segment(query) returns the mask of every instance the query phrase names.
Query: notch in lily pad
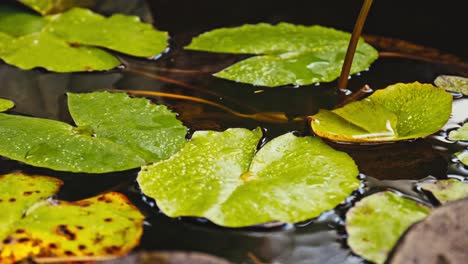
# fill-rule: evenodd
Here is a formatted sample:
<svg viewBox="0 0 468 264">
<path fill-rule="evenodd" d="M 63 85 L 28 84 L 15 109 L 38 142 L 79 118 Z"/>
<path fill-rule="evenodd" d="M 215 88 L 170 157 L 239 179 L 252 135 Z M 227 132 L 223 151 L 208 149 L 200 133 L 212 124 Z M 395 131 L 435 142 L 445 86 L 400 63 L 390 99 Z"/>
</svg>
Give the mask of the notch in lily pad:
<svg viewBox="0 0 468 264">
<path fill-rule="evenodd" d="M 43 17 L 14 8 L 0 7 L 0 41 L 0 58 L 6 62 L 22 69 L 29 69 L 41 67 L 51 71 L 63 72 L 98 71 L 113 69 L 121 64 L 118 57 L 106 50 L 110 50 L 133 56 L 150 58 L 159 55 L 167 49 L 168 33 L 156 30 L 151 24 L 142 23 L 138 17 L 119 14 L 115 14 L 107 18 L 84 8 L 73 8 L 63 13 Z"/>
<path fill-rule="evenodd" d="M 261 129 L 251 130 L 236 128 L 232 128 L 223 132 L 207 131 L 196 131 L 190 141 L 177 153 L 167 160 L 143 167 L 137 179 L 143 193 L 155 199 L 159 208 L 170 217 L 187 216 L 204 217 L 219 225 L 229 227 L 243 227 L 276 221 L 295 223 L 316 217 L 326 211 L 334 208 L 359 187 L 358 172 L 356 164 L 347 154 L 333 149 L 317 138 L 309 137 L 298 137 L 289 132 L 270 141 L 257 152 L 257 147 L 262 137 Z"/>
<path fill-rule="evenodd" d="M 43 176 L 29 176 L 19 173 L 0 175 L 0 209 L 4 217 L 0 217 L 0 262 L 12 263 L 28 258 L 50 257 L 55 258 L 105 256 L 117 256 L 126 254 L 138 244 L 143 230 L 143 216 L 129 201 L 124 195 L 114 192 L 107 193 L 83 200 L 72 202 L 61 201 L 47 198 L 55 194 L 63 183 L 59 179 Z"/>
<path fill-rule="evenodd" d="M 102 173 L 132 169 L 168 158 L 182 147 L 185 143 L 186 127 L 176 118 L 176 114 L 170 111 L 165 106 L 152 104 L 147 98 L 132 98 L 124 93 L 94 92 L 85 94 L 68 94 L 68 104 L 70 112 L 76 126 L 52 120 L 0 113 L 0 155 L 5 157 L 32 165 L 62 171 L 94 173 Z"/>
<path fill-rule="evenodd" d="M 416 82 L 407 84 L 399 83 L 377 91 L 370 96 L 360 101 L 350 103 L 334 110 L 320 110 L 318 114 L 312 116 L 311 126 L 314 133 L 320 136 L 334 141 L 349 142 L 379 142 L 398 141 L 423 137 L 434 133 L 443 127 L 450 117 L 453 97 L 442 89 L 434 87 L 430 84 L 423 84 Z"/>
<path fill-rule="evenodd" d="M 280 23 L 276 25 L 262 23 L 254 25 L 245 25 L 233 28 L 220 28 L 202 34 L 194 39 L 185 49 L 192 50 L 224 53 L 247 54 L 257 55 L 243 60 L 213 75 L 217 77 L 239 82 L 262 86 L 272 87 L 291 84 L 296 85 L 306 85 L 319 82 L 329 82 L 335 80 L 340 74 L 348 44 L 351 35 L 345 32 L 317 25 L 311 26 L 294 25 L 287 23 Z M 378 53 L 373 47 L 361 40 L 358 45 L 350 73 L 355 73 L 366 70 L 378 57 Z"/>
</svg>

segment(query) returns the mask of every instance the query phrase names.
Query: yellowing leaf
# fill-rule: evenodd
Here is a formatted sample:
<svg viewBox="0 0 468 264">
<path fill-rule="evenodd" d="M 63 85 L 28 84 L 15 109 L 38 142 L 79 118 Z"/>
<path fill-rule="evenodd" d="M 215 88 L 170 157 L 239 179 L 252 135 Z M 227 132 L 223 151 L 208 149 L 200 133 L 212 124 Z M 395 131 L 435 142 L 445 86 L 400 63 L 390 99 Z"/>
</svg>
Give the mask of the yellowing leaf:
<svg viewBox="0 0 468 264">
<path fill-rule="evenodd" d="M 468 197 L 468 184 L 462 182 L 454 179 L 447 180 L 441 180 L 433 182 L 426 182 L 421 184 L 420 187 L 424 190 L 431 192 L 435 196 L 439 202 L 443 204 L 448 202 L 457 200 L 462 199 Z"/>
<path fill-rule="evenodd" d="M 468 78 L 465 78 L 460 76 L 440 75 L 442 76 L 438 76 L 434 82 L 435 85 L 448 91 L 462 93 L 460 94 L 468 95 Z"/>
<path fill-rule="evenodd" d="M 1 193 L 0 211 L 9 213 L 8 218 L 0 217 L 0 226 L 7 225 L 7 229 L 0 230 L 0 263 L 18 261 L 28 257 L 60 257 L 83 256 L 124 255 L 139 243 L 142 232 L 142 225 L 143 217 L 135 207 L 121 194 L 113 192 L 74 202 L 69 202 L 53 200 L 43 200 L 55 193 L 61 184 L 59 180 L 47 177 L 33 177 L 20 174 L 10 174 L 0 176 L 0 186 L 10 190 L 5 194 Z M 16 199 L 13 203 L 10 199 Z"/>
<path fill-rule="evenodd" d="M 352 142 L 371 142 L 394 141 L 423 137 L 437 132 L 448 120 L 451 112 L 452 96 L 444 91 L 429 84 L 416 83 L 407 84 L 396 84 L 377 91 L 369 97 L 357 102 L 353 102 L 343 107 L 330 111 L 321 109 L 318 114 L 313 116 L 312 126 L 313 132 L 322 137 L 337 141 Z"/>
</svg>

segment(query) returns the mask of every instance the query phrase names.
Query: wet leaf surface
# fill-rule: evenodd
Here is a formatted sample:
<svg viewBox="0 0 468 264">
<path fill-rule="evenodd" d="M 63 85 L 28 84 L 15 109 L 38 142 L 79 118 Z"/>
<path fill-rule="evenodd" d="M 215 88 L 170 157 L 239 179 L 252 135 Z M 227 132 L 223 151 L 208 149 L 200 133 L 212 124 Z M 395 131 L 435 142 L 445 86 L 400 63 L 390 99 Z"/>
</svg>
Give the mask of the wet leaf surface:
<svg viewBox="0 0 468 264">
<path fill-rule="evenodd" d="M 49 199 L 44 200 L 57 192 L 61 184 L 60 180 L 53 178 L 41 176 L 28 176 L 18 173 L 0 176 L 0 186 L 2 190 L 0 206 L 2 212 L 8 212 L 0 217 L 0 226 L 4 227 L 0 230 L 0 262 L 17 261 L 29 257 L 54 257 L 120 255 L 125 254 L 138 244 L 142 233 L 142 226 L 143 216 L 127 199 L 124 195 L 114 192 L 99 195 L 95 197 L 74 202 L 68 202 Z"/>
<path fill-rule="evenodd" d="M 166 49 L 168 36 L 166 32 L 162 32 L 154 29 L 151 24 L 142 23 L 138 17 L 116 14 L 108 18 L 86 9 L 74 8 L 64 13 L 43 17 L 12 8 L 0 7 L 0 41 L 0 58 L 6 62 L 22 69 L 29 69 L 41 67 L 51 71 L 62 72 L 101 71 L 115 68 L 121 64 L 117 58 L 107 51 L 100 49 L 100 47 L 139 57 L 150 57 L 158 55 Z"/>
<path fill-rule="evenodd" d="M 421 184 L 420 187 L 424 190 L 431 192 L 437 199 L 440 203 L 444 204 L 450 201 L 454 201 L 468 197 L 468 184 L 462 182 L 454 179 L 450 179 L 448 180 L 443 180 L 432 182 L 426 182 Z"/>
<path fill-rule="evenodd" d="M 377 263 L 384 263 L 388 254 L 401 236 L 410 225 L 428 216 L 430 209 L 412 200 L 408 199 L 388 191 L 373 194 L 364 198 L 346 213 L 346 230 L 348 234 L 348 244 L 355 253 L 370 261 Z"/>
<path fill-rule="evenodd" d="M 433 210 L 427 218 L 416 224 L 410 227 L 394 249 L 388 261 L 389 264 L 407 263 L 411 260 L 411 263 L 432 263 L 436 264 L 445 263 L 453 264 L 460 263 L 465 263 L 468 258 L 468 253 L 466 250 L 468 243 L 466 236 L 468 232 L 468 227 L 465 222 L 468 216 L 468 199 L 464 199 L 449 203 Z"/>
<path fill-rule="evenodd" d="M 399 83 L 377 91 L 370 96 L 360 101 L 350 103 L 341 108 L 330 111 L 321 109 L 318 114 L 314 115 L 311 123 L 313 131 L 318 135 L 335 141 L 354 142 L 371 142 L 394 141 L 423 137 L 434 133 L 444 126 L 451 114 L 452 96 L 444 91 L 429 84 L 416 83 L 405 84 Z"/>
<path fill-rule="evenodd" d="M 252 131 L 244 129 L 229 129 L 223 132 L 205 131 L 197 131 L 183 149 L 169 159 L 143 168 L 138 177 L 138 181 L 143 193 L 155 199 L 159 208 L 166 214 L 172 217 L 183 216 L 193 216 L 204 217 L 219 225 L 231 227 L 238 227 L 266 223 L 276 220 L 290 223 L 294 223 L 316 217 L 323 212 L 334 208 L 355 190 L 359 185 L 357 166 L 348 155 L 334 150 L 317 138 L 305 137 L 301 138 L 289 133 L 273 139 L 256 153 L 256 149 L 262 134 L 259 129 Z"/>
<path fill-rule="evenodd" d="M 468 95 L 468 78 L 465 78 L 460 76 L 440 75 L 442 76 L 438 76 L 434 82 L 436 86 L 444 89 L 448 91 L 460 93 L 464 95 Z"/>
<path fill-rule="evenodd" d="M 457 129 L 450 132 L 448 138 L 451 140 L 456 141 L 460 140 L 461 141 L 468 141 L 468 123 L 465 123 L 463 126 Z"/>
<path fill-rule="evenodd" d="M 166 107 L 152 104 L 148 99 L 132 98 L 123 93 L 94 92 L 86 94 L 68 94 L 70 112 L 78 127 L 57 121 L 0 113 L 0 155 L 39 167 L 44 167 L 62 171 L 97 173 L 126 170 L 168 158 L 184 145 L 186 129 Z"/>
<path fill-rule="evenodd" d="M 8 110 L 14 107 L 14 102 L 13 102 L 10 100 L 5 99 L 1 98 L 0 99 L 0 112 L 3 112 Z"/>
<path fill-rule="evenodd" d="M 215 74 L 218 77 L 234 81 L 264 86 L 278 86 L 290 84 L 303 85 L 319 82 L 331 82 L 339 76 L 349 40 L 351 34 L 329 28 L 318 26 L 302 26 L 283 23 L 272 25 L 262 23 L 254 25 L 246 25 L 234 28 L 222 28 L 207 32 L 193 39 L 191 44 L 185 49 L 204 51 L 226 53 L 253 54 L 260 55 L 239 62 Z M 364 70 L 378 57 L 377 51 L 361 40 L 356 53 L 352 69 L 352 74 Z"/>
<path fill-rule="evenodd" d="M 18 0 L 18 1 L 31 8 L 37 12 L 43 15 L 55 13 L 62 12 L 72 7 L 80 6 L 85 7 L 91 6 L 93 0 Z"/>
</svg>

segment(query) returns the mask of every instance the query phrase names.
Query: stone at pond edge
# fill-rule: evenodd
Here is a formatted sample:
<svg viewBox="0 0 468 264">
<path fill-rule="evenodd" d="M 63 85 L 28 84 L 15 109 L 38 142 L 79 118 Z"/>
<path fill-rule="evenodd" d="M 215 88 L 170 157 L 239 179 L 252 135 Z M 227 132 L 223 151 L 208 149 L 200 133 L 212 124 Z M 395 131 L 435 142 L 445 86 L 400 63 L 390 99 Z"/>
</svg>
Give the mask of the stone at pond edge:
<svg viewBox="0 0 468 264">
<path fill-rule="evenodd" d="M 441 207 L 437 208 L 424 220 L 410 227 L 393 250 L 388 262 L 390 264 L 415 264 L 419 263 L 430 264 L 458 264 L 467 263 L 468 257 L 468 226 L 466 222 L 468 218 L 468 199 L 464 199 L 448 203 Z"/>
<path fill-rule="evenodd" d="M 205 253 L 191 252 L 181 252 L 177 251 L 173 252 L 159 251 L 155 251 L 151 252 L 140 252 L 121 258 L 102 262 L 102 264 L 189 264 L 229 264 L 229 262 L 221 258 L 211 255 Z"/>
</svg>

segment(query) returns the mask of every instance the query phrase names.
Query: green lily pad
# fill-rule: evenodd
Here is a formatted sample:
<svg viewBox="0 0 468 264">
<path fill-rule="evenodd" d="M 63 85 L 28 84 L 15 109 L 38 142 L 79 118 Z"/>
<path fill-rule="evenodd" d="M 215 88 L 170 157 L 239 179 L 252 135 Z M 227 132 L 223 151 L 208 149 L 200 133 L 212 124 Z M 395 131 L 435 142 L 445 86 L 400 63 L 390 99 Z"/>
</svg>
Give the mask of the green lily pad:
<svg viewBox="0 0 468 264">
<path fill-rule="evenodd" d="M 463 151 L 455 153 L 455 155 L 460 161 L 462 163 L 467 166 L 468 166 L 468 151 L 464 150 L 466 151 Z"/>
<path fill-rule="evenodd" d="M 468 141 L 468 123 L 465 123 L 464 125 L 456 130 L 451 131 L 448 136 L 449 140 L 456 141 Z"/>
<path fill-rule="evenodd" d="M 0 155 L 35 166 L 50 168 L 55 170 L 76 172 L 99 173 L 126 170 L 168 158 L 182 147 L 185 142 L 186 129 L 166 107 L 152 104 L 149 100 L 140 98 L 131 98 L 122 93 L 95 92 L 88 94 L 68 94 L 70 111 L 77 127 L 58 121 L 0 113 Z"/>
<path fill-rule="evenodd" d="M 62 181 L 50 177 L 38 176 L 33 177 L 20 174 L 7 174 L 0 177 L 0 186 L 3 191 L 0 195 L 0 211 L 9 213 L 0 215 L 0 262 L 18 261 L 28 257 L 59 257 L 82 256 L 124 255 L 138 244 L 142 233 L 143 216 L 128 200 L 123 194 L 113 192 L 74 202 L 69 202 L 54 200 L 43 200 L 58 191 Z"/>
<path fill-rule="evenodd" d="M 438 76 L 434 82 L 436 86 L 444 89 L 448 91 L 461 93 L 468 96 L 468 78 L 465 78 L 460 76 L 440 75 L 442 76 Z"/>
<path fill-rule="evenodd" d="M 360 201 L 346 213 L 346 230 L 348 234 L 348 244 L 355 253 L 370 261 L 380 264 L 385 262 L 388 254 L 394 246 L 400 237 L 410 225 L 426 217 L 429 213 L 430 209 L 412 200 L 408 199 L 388 191 L 386 192 L 380 192 L 366 197 Z"/>
<path fill-rule="evenodd" d="M 330 28 L 318 26 L 304 26 L 281 23 L 274 25 L 261 23 L 256 25 L 245 25 L 234 28 L 222 28 L 207 32 L 193 39 L 191 44 L 185 49 L 214 52 L 248 54 L 260 55 L 239 62 L 215 74 L 218 77 L 239 82 L 271 87 L 289 84 L 304 85 L 319 82 L 327 82 L 332 81 L 340 75 L 342 66 L 351 34 Z M 377 51 L 362 40 L 358 46 L 351 71 L 355 73 L 367 69 L 378 56 Z"/>
<path fill-rule="evenodd" d="M 277 220 L 292 223 L 316 217 L 323 212 L 334 208 L 359 186 L 358 171 L 354 162 L 347 154 L 333 150 L 318 138 L 304 137 L 297 137 L 290 133 L 281 136 L 272 140 L 256 153 L 255 152 L 262 135 L 259 129 L 252 131 L 236 128 L 222 132 L 206 131 L 197 131 L 183 149 L 167 160 L 142 168 L 137 179 L 143 193 L 155 199 L 159 208 L 166 214 L 172 217 L 183 216 L 191 216 L 204 217 L 219 225 L 231 227 L 240 227 L 265 223 Z"/>
<path fill-rule="evenodd" d="M 399 83 L 377 91 L 369 97 L 357 102 L 353 102 L 343 107 L 331 111 L 327 110 L 320 110 L 318 114 L 314 115 L 311 125 L 314 133 L 322 137 L 337 141 L 352 142 L 371 142 L 394 141 L 423 137 L 437 132 L 447 121 L 451 115 L 452 96 L 443 90 L 428 84 L 421 84 L 416 82 L 408 84 Z"/>
<path fill-rule="evenodd" d="M 14 107 L 14 102 L 10 100 L 0 98 L 0 112 L 3 112 L 8 110 Z"/>
<path fill-rule="evenodd" d="M 166 32 L 155 30 L 150 24 L 142 23 L 138 17 L 116 14 L 107 18 L 86 9 L 76 8 L 71 9 L 65 13 L 43 17 L 12 8 L 0 8 L 0 58 L 6 62 L 22 69 L 31 69 L 37 67 L 41 67 L 51 71 L 62 72 L 97 71 L 112 69 L 122 64 L 116 57 L 107 51 L 100 49 L 101 47 L 127 54 L 142 57 L 150 57 L 158 55 L 166 49 L 168 36 Z"/>
<path fill-rule="evenodd" d="M 91 0 L 18 0 L 18 1 L 31 8 L 37 12 L 43 15 L 56 13 L 65 11 L 70 8 L 79 6 L 82 7 L 89 7 L 94 2 Z"/>
<path fill-rule="evenodd" d="M 431 192 L 435 196 L 439 202 L 443 204 L 448 202 L 457 200 L 462 199 L 468 197 L 468 184 L 462 182 L 454 179 L 447 180 L 441 180 L 433 182 L 426 182 L 419 185 L 424 190 Z"/>
</svg>

